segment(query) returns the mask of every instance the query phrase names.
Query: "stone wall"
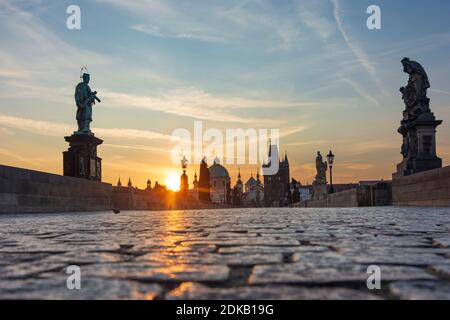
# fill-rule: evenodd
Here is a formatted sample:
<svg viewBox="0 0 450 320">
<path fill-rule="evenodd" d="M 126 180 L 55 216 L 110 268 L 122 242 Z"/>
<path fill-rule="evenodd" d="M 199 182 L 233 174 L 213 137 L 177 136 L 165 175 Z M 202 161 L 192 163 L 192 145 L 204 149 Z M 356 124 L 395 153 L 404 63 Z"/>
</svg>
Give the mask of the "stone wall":
<svg viewBox="0 0 450 320">
<path fill-rule="evenodd" d="M 122 187 L 114 186 L 112 189 L 112 200 L 113 208 L 124 210 L 163 210 L 169 208 L 166 199 L 165 193 L 159 193 L 152 190 L 144 190 L 138 189 L 131 187 Z"/>
<path fill-rule="evenodd" d="M 395 178 L 393 181 L 393 204 L 399 206 L 450 206 L 450 166 L 432 170 L 416 174 L 399 178 Z"/>
<path fill-rule="evenodd" d="M 392 183 L 391 181 L 387 181 L 385 182 L 380 182 L 369 186 L 370 198 L 370 206 L 391 206 L 392 204 Z"/>
<path fill-rule="evenodd" d="M 0 165 L 0 213 L 33 213 L 44 212 L 48 213 L 55 212 L 99 211 L 111 209 L 111 194 L 112 186 L 109 184 L 82 179 L 63 176 L 30 170 Z"/>
<path fill-rule="evenodd" d="M 301 206 L 310 207 L 360 207 L 383 206 L 388 206 L 392 204 L 392 188 L 390 182 L 383 182 L 370 185 L 359 186 L 355 188 L 331 194 L 327 194 L 318 200 L 310 200 L 301 204 Z"/>
<path fill-rule="evenodd" d="M 362 202 L 364 201 L 363 193 L 357 188 L 348 190 L 332 194 L 328 194 L 317 200 L 313 200 L 307 201 L 306 206 L 309 207 L 357 207 L 362 206 Z"/>
</svg>

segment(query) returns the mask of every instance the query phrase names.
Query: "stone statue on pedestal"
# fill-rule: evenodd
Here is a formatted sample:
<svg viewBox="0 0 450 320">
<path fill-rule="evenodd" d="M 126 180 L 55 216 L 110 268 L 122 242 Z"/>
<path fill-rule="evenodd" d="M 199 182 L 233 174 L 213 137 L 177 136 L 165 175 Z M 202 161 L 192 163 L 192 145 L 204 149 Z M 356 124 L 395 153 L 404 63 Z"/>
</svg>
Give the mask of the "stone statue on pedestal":
<svg viewBox="0 0 450 320">
<path fill-rule="evenodd" d="M 90 77 L 87 71 L 81 75 L 83 80 L 76 86 L 75 95 L 75 99 L 77 107 L 76 119 L 78 124 L 78 129 L 70 136 L 64 138 L 69 144 L 69 149 L 63 153 L 63 167 L 64 175 L 96 181 L 101 181 L 102 174 L 101 163 L 102 159 L 97 154 L 97 147 L 104 141 L 94 136 L 90 129 L 90 124 L 92 121 L 92 105 L 101 100 L 96 97 L 97 92 L 90 89 L 89 85 Z"/>
<path fill-rule="evenodd" d="M 403 117 L 398 132 L 402 135 L 403 139 L 401 150 L 403 161 L 397 167 L 397 171 L 393 177 L 399 177 L 416 173 L 442 167 L 442 160 L 436 156 L 436 141 L 435 136 L 437 127 L 443 122 L 436 119 L 430 108 L 430 100 L 427 96 L 427 89 L 430 88 L 430 84 L 427 73 L 419 63 L 408 58 L 405 58 L 401 61 L 403 66 L 403 71 L 409 75 L 408 84 L 400 89 L 405 106 L 403 113 Z"/>
<path fill-rule="evenodd" d="M 82 74 L 82 81 L 76 86 L 75 95 L 75 99 L 77 107 L 76 119 L 78 124 L 78 131 L 75 132 L 75 134 L 88 134 L 93 135 L 90 129 L 90 124 L 92 121 L 92 107 L 96 102 L 101 102 L 99 98 L 96 96 L 97 92 L 91 90 L 89 86 L 90 76 L 86 69 L 86 73 Z"/>
<path fill-rule="evenodd" d="M 314 199 L 318 199 L 322 197 L 323 195 L 327 194 L 327 181 L 326 174 L 328 166 L 327 162 L 324 162 L 321 154 L 319 150 L 317 153 L 316 162 L 316 171 L 317 171 L 314 182 L 313 183 L 313 197 Z"/>
<path fill-rule="evenodd" d="M 328 167 L 327 162 L 324 162 L 321 154 L 319 150 L 317 153 L 316 162 L 316 169 L 317 173 L 314 182 L 318 184 L 327 184 L 326 173 Z"/>
</svg>

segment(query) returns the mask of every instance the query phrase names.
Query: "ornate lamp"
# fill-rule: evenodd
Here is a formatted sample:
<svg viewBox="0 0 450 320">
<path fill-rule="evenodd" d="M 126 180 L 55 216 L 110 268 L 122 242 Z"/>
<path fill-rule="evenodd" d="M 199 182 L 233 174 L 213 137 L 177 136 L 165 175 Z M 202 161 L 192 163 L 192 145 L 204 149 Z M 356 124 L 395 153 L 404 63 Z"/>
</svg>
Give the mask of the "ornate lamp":
<svg viewBox="0 0 450 320">
<path fill-rule="evenodd" d="M 185 173 L 187 168 L 187 165 L 188 161 L 184 155 L 182 161 L 181 159 L 181 164 L 183 171 L 183 173 Z"/>
<path fill-rule="evenodd" d="M 330 188 L 329 193 L 333 193 L 335 192 L 333 187 L 332 172 L 333 165 L 335 156 L 332 152 L 331 149 L 329 153 L 327 156 L 328 161 L 330 170 Z"/>
</svg>

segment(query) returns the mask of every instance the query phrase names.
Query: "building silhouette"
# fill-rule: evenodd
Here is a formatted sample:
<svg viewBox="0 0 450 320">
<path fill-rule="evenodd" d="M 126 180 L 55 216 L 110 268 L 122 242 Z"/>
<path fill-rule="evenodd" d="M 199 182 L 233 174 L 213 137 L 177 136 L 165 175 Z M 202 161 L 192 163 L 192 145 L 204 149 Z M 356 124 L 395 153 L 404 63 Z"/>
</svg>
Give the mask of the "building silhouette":
<svg viewBox="0 0 450 320">
<path fill-rule="evenodd" d="M 243 201 L 244 187 L 243 182 L 241 178 L 240 167 L 238 173 L 238 178 L 236 184 L 233 189 L 232 192 L 232 205 L 238 207 L 242 206 L 243 205 Z"/>
<path fill-rule="evenodd" d="M 210 173 L 208 168 L 207 163 L 205 158 L 204 157 L 200 165 L 200 172 L 198 186 L 198 199 L 202 201 L 209 202 L 210 202 Z"/>
<path fill-rule="evenodd" d="M 220 164 L 219 158 L 215 158 L 213 166 L 209 167 L 210 185 L 210 196 L 211 202 L 218 205 L 231 204 L 231 194 L 230 177 L 228 172 L 226 168 Z"/>
<path fill-rule="evenodd" d="M 264 202 L 265 206 L 269 207 L 276 206 L 283 206 L 287 205 L 288 198 L 288 194 L 290 191 L 290 174 L 289 163 L 287 154 L 286 152 L 283 160 L 279 160 L 279 165 L 278 172 L 272 175 L 266 173 L 266 169 L 271 167 L 271 160 L 272 156 L 276 159 L 278 159 L 278 146 L 270 144 L 268 154 L 269 159 L 268 163 L 263 164 L 264 180 Z"/>
<path fill-rule="evenodd" d="M 183 170 L 183 172 L 180 178 L 180 192 L 184 194 L 188 191 L 189 187 L 188 181 L 188 177 L 185 170 Z"/>
<path fill-rule="evenodd" d="M 264 187 L 260 179 L 260 176 L 257 172 L 256 179 L 252 176 L 254 175 L 252 173 L 251 176 L 245 184 L 244 204 L 245 206 L 258 207 L 263 206 L 264 202 L 263 203 L 264 197 Z"/>
</svg>

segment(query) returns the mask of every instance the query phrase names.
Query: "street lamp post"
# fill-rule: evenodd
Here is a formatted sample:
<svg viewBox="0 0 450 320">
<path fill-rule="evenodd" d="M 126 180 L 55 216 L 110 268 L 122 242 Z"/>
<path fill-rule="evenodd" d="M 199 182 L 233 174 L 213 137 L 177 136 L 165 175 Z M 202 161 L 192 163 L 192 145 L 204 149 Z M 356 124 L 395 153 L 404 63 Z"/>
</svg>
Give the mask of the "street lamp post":
<svg viewBox="0 0 450 320">
<path fill-rule="evenodd" d="M 182 160 L 181 161 L 181 165 L 183 172 L 182 176 L 181 174 L 180 185 L 180 190 L 183 194 L 187 192 L 188 188 L 188 178 L 186 174 L 186 172 L 188 161 L 185 156 L 184 156 Z"/>
<path fill-rule="evenodd" d="M 329 193 L 333 193 L 335 192 L 333 187 L 332 172 L 333 165 L 335 156 L 332 152 L 331 149 L 329 153 L 327 156 L 328 161 L 330 170 L 330 188 Z"/>
</svg>

